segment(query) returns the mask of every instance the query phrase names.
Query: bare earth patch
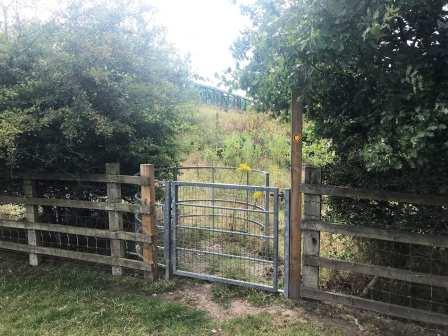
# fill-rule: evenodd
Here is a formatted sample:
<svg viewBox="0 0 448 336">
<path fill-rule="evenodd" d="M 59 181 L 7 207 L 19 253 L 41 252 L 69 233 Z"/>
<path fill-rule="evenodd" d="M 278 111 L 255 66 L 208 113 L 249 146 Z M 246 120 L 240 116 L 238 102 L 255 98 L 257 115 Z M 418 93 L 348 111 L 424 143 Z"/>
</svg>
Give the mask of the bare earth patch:
<svg viewBox="0 0 448 336">
<path fill-rule="evenodd" d="M 395 320 L 369 312 L 363 312 L 343 307 L 335 307 L 324 304 L 304 301 L 296 305 L 289 302 L 284 304 L 275 302 L 269 306 L 261 307 L 254 306 L 244 299 L 236 298 L 227 306 L 214 302 L 212 291 L 214 285 L 209 283 L 190 283 L 186 282 L 174 291 L 160 295 L 167 300 L 185 304 L 206 311 L 216 321 L 226 321 L 236 318 L 266 313 L 272 316 L 274 324 L 280 327 L 293 323 L 309 323 L 324 328 L 336 328 L 341 331 L 343 335 L 352 336 L 443 336 L 448 335 L 445 331 L 433 329 Z"/>
</svg>

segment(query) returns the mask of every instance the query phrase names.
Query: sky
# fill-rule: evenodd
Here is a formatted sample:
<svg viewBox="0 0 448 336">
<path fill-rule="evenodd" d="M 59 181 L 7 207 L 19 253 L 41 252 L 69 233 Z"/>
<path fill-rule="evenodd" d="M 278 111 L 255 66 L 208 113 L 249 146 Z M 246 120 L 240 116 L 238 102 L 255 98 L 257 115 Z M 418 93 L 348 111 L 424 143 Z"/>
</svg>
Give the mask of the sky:
<svg viewBox="0 0 448 336">
<path fill-rule="evenodd" d="M 239 35 L 239 32 L 249 25 L 249 19 L 241 15 L 239 6 L 235 4 L 235 0 L 139 0 L 156 8 L 155 22 L 165 26 L 168 39 L 181 54 L 190 56 L 191 64 L 194 72 L 203 77 L 209 79 L 209 83 L 217 85 L 218 81 L 215 77 L 215 73 L 221 74 L 234 64 L 230 48 Z M 28 8 L 21 15 L 35 17 L 45 20 L 50 16 L 52 11 L 57 9 L 63 1 L 58 0 L 24 0 L 27 4 L 34 3 L 37 8 Z M 251 3 L 255 0 L 237 0 L 241 4 Z M 0 0 L 0 3 L 8 3 L 15 0 Z"/>
<path fill-rule="evenodd" d="M 214 73 L 221 73 L 234 64 L 230 49 L 234 40 L 239 36 L 239 32 L 249 25 L 249 20 L 241 15 L 239 7 L 230 0 L 153 0 L 152 2 L 158 9 L 157 17 L 161 24 L 166 26 L 168 38 L 182 53 L 186 53 L 190 55 L 193 68 L 197 73 L 215 82 Z"/>
</svg>

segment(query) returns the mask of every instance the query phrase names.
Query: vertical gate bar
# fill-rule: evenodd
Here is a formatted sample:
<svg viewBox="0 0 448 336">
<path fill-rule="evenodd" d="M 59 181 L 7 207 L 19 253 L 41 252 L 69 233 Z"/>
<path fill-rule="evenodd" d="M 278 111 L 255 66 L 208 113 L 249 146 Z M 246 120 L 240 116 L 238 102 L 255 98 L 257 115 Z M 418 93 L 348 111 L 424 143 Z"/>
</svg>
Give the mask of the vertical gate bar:
<svg viewBox="0 0 448 336">
<path fill-rule="evenodd" d="M 269 236 L 269 231 L 270 231 L 269 227 L 270 222 L 269 211 L 270 195 L 269 191 L 266 190 L 265 193 L 265 198 L 264 202 L 265 202 L 264 208 L 265 212 L 266 210 L 264 227 L 263 231 L 265 236 Z M 269 173 L 265 173 L 265 187 L 269 187 L 270 181 L 269 182 L 270 177 Z M 264 244 L 267 245 L 269 244 Z"/>
<path fill-rule="evenodd" d="M 213 227 L 215 227 L 215 199 L 216 195 L 215 192 L 215 188 L 213 185 L 212 190 L 212 219 Z M 212 183 L 215 184 L 215 167 L 212 167 Z"/>
<path fill-rule="evenodd" d="M 248 210 L 246 213 L 246 219 L 245 230 L 248 231 L 249 229 L 249 221 L 250 215 Z M 249 190 L 246 190 L 246 209 L 249 209 Z M 250 174 L 249 169 L 246 173 L 246 185 L 248 186 L 250 182 L 250 177 L 249 172 Z"/>
<path fill-rule="evenodd" d="M 170 253 L 172 269 L 172 273 L 176 275 L 177 261 L 176 238 L 177 215 L 178 190 L 178 183 L 174 181 L 171 185 L 171 206 L 172 210 L 170 222 L 171 232 L 171 253 Z"/>
<path fill-rule="evenodd" d="M 278 218 L 279 214 L 279 192 L 277 188 L 274 192 L 274 204 L 273 213 L 274 211 L 273 218 L 273 226 L 274 230 L 273 235 L 274 239 L 273 246 L 274 251 L 273 276 L 273 288 L 276 293 L 278 289 L 278 233 L 278 226 L 279 222 Z"/>
<path fill-rule="evenodd" d="M 165 269 L 165 278 L 168 280 L 172 278 L 171 253 L 171 182 L 167 181 L 165 183 L 165 198 L 163 215 L 164 237 L 164 247 Z"/>
<path fill-rule="evenodd" d="M 284 192 L 285 211 L 284 214 L 285 225 L 284 248 L 284 295 L 287 299 L 289 291 L 289 252 L 290 246 L 289 248 L 290 226 L 290 189 L 285 189 Z"/>
</svg>

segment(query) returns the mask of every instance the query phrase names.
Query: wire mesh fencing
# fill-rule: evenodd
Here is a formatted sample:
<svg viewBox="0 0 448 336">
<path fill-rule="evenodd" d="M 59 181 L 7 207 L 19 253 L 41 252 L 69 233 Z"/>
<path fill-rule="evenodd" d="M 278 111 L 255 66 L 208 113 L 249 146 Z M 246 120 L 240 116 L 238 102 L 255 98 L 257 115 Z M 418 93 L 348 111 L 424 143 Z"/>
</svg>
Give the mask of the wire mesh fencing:
<svg viewBox="0 0 448 336">
<path fill-rule="evenodd" d="M 210 280 L 262 288 L 273 291 L 278 291 L 279 273 L 278 198 L 278 189 L 272 188 L 188 182 L 173 182 L 173 222 L 171 231 L 173 266 L 175 274 L 195 277 Z"/>
</svg>

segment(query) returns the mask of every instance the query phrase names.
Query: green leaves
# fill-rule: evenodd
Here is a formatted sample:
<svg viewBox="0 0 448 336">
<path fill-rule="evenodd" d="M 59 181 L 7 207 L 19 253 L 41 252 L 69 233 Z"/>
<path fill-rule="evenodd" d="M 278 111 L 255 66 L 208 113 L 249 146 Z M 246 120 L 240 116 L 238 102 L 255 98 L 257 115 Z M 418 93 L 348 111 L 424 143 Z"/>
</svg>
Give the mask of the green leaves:
<svg viewBox="0 0 448 336">
<path fill-rule="evenodd" d="M 75 2 L 47 23 L 24 23 L 20 34 L 12 35 L 8 41 L 0 39 L 0 120 L 2 127 L 0 134 L 0 170 L 38 170 L 47 171 L 58 170 L 80 172 L 104 169 L 104 163 L 110 161 L 121 161 L 124 172 L 135 173 L 139 163 L 148 162 L 158 165 L 172 165 L 177 159 L 176 147 L 173 136 L 178 126 L 183 122 L 184 106 L 190 100 L 188 63 L 175 54 L 165 41 L 161 29 L 148 23 L 142 24 L 151 13 L 138 6 L 137 2 L 121 1 L 110 2 L 100 0 L 91 2 Z"/>
</svg>

